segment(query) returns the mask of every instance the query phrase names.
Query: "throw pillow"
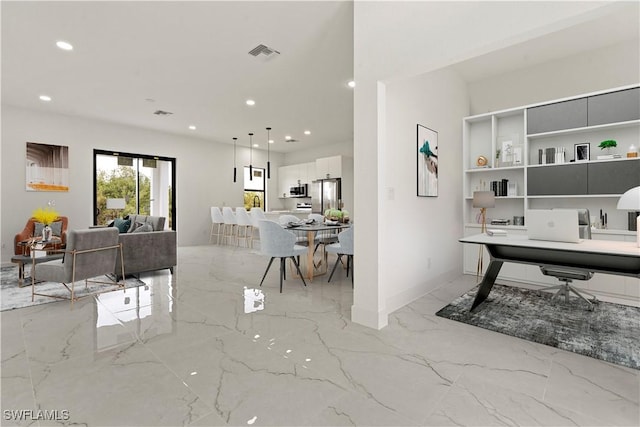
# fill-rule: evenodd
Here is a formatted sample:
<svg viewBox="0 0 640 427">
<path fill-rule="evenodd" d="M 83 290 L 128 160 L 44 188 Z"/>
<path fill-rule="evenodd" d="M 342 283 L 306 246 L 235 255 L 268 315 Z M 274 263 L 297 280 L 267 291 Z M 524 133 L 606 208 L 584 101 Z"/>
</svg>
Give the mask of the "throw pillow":
<svg viewBox="0 0 640 427">
<path fill-rule="evenodd" d="M 152 226 L 148 223 L 143 223 L 145 224 L 142 224 L 138 227 L 134 229 L 133 233 L 150 232 L 154 231 Z"/>
<path fill-rule="evenodd" d="M 118 229 L 120 233 L 126 233 L 128 230 L 131 224 L 131 220 L 125 220 L 120 218 L 116 218 L 114 222 L 114 226 Z"/>
<path fill-rule="evenodd" d="M 33 236 L 35 237 L 42 236 L 42 231 L 44 227 L 44 224 L 40 222 L 35 222 L 34 225 L 34 229 Z"/>
<path fill-rule="evenodd" d="M 134 232 L 136 229 L 143 225 L 143 222 L 133 221 L 128 231 L 126 232 L 130 233 Z"/>
<path fill-rule="evenodd" d="M 62 231 L 62 221 L 55 221 L 50 224 L 50 226 L 52 230 L 52 235 L 54 236 L 61 237 Z"/>
</svg>

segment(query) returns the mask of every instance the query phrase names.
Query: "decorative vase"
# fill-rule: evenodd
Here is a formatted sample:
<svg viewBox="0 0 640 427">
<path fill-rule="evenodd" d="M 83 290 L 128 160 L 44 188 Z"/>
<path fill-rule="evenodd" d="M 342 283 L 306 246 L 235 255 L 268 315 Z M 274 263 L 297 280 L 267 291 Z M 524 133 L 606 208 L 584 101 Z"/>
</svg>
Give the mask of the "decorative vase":
<svg viewBox="0 0 640 427">
<path fill-rule="evenodd" d="M 52 235 L 52 230 L 50 226 L 49 225 L 45 225 L 42 230 L 42 240 L 43 242 L 47 242 L 51 239 Z"/>
</svg>

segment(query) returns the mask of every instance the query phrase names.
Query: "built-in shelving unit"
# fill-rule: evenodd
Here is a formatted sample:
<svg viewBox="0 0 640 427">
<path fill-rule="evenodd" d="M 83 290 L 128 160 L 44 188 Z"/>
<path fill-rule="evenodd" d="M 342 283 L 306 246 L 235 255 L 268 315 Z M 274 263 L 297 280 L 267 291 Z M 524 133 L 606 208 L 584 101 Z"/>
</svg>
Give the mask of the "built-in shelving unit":
<svg viewBox="0 0 640 427">
<path fill-rule="evenodd" d="M 491 191 L 490 182 L 504 180 L 516 184 L 516 195 L 496 197 L 495 207 L 487 210 L 487 217 L 513 220 L 514 216 L 525 216 L 525 226 L 489 226 L 505 229 L 514 234 L 526 233 L 526 210 L 531 209 L 570 208 L 587 208 L 596 223 L 601 210 L 608 215 L 608 228 L 594 230 L 594 238 L 610 240 L 635 240 L 635 232 L 627 230 L 628 221 L 627 212 L 616 210 L 617 201 L 624 191 L 640 184 L 640 157 L 627 158 L 627 150 L 632 145 L 640 147 L 640 84 L 546 102 L 467 117 L 463 119 L 463 216 L 465 235 L 479 233 L 478 210 L 472 207 L 473 191 Z M 533 267 L 509 267 L 502 269 L 501 277 L 517 281 L 548 283 Z M 619 154 L 620 158 L 600 160 L 596 157 L 603 153 L 598 146 L 602 140 L 615 139 L 618 146 L 609 154 Z M 638 291 L 628 284 L 628 279 L 621 279 L 611 292 L 614 296 L 634 295 L 637 300 Z M 465 273 L 475 273 L 477 249 L 465 244 Z M 575 144 L 589 144 L 590 159 L 574 161 Z M 565 156 L 551 157 L 556 163 L 540 164 L 540 149 L 545 156 L 547 148 L 554 148 Z M 485 167 L 477 164 L 481 156 L 487 161 Z M 527 276 L 536 277 L 530 281 Z"/>
<path fill-rule="evenodd" d="M 516 196 L 496 197 L 496 208 L 489 209 L 488 217 L 511 219 L 515 216 L 525 216 L 527 209 L 558 207 L 570 208 L 586 207 L 592 212 L 606 211 L 610 220 L 609 225 L 612 229 L 625 230 L 627 224 L 626 213 L 615 210 L 616 201 L 624 191 L 640 182 L 640 157 L 626 158 L 627 148 L 632 145 L 640 146 L 640 87 L 635 85 L 615 89 L 463 118 L 463 208 L 465 224 L 475 224 L 476 213 L 472 207 L 473 191 L 490 190 L 490 182 L 506 179 L 516 185 Z M 596 159 L 601 152 L 597 145 L 605 139 L 615 139 L 618 145 L 611 154 L 620 154 L 621 158 L 602 160 Z M 564 153 L 563 163 L 539 164 L 539 151 L 553 148 Z M 590 160 L 574 161 L 575 144 L 590 144 Z M 478 166 L 477 161 L 481 155 L 488 161 L 485 167 Z M 566 127 L 578 123 L 579 127 Z"/>
</svg>

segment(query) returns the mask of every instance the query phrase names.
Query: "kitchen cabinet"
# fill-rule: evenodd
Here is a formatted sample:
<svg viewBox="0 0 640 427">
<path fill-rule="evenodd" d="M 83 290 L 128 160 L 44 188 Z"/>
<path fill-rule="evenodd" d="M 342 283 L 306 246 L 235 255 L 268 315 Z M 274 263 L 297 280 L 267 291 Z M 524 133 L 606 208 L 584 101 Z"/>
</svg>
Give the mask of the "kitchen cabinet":
<svg viewBox="0 0 640 427">
<path fill-rule="evenodd" d="M 333 157 L 317 158 L 315 164 L 315 179 L 340 178 L 342 177 L 342 156 L 331 156 Z"/>
<path fill-rule="evenodd" d="M 278 198 L 288 198 L 290 189 L 292 187 L 301 184 L 310 184 L 315 178 L 316 162 L 310 162 L 306 163 L 281 166 L 278 170 Z"/>
</svg>

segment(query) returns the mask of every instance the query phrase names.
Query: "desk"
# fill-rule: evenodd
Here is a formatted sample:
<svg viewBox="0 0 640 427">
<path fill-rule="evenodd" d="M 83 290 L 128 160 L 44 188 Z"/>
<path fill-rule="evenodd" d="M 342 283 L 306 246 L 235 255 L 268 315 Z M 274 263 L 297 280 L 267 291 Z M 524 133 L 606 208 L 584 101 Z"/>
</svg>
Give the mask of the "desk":
<svg viewBox="0 0 640 427">
<path fill-rule="evenodd" d="M 566 267 L 579 268 L 595 272 L 640 278 L 640 251 L 635 242 L 607 241 L 586 239 L 578 243 L 570 243 L 530 240 L 525 236 L 490 236 L 483 234 L 479 234 L 459 239 L 462 243 L 484 244 L 487 248 L 490 258 L 490 262 L 484 275 L 477 294 L 470 310 L 472 310 L 486 299 L 504 262 L 510 262 L 543 266 Z"/>
<path fill-rule="evenodd" d="M 348 224 L 339 224 L 334 226 L 323 224 L 312 224 L 308 225 L 304 225 L 295 227 L 287 227 L 288 231 L 299 232 L 307 231 L 308 249 L 307 255 L 306 278 L 313 281 L 314 273 L 314 265 L 313 258 L 315 246 L 314 242 L 315 240 L 315 234 L 320 231 L 339 230 L 350 227 Z"/>
</svg>

